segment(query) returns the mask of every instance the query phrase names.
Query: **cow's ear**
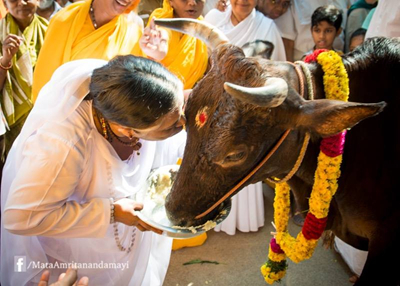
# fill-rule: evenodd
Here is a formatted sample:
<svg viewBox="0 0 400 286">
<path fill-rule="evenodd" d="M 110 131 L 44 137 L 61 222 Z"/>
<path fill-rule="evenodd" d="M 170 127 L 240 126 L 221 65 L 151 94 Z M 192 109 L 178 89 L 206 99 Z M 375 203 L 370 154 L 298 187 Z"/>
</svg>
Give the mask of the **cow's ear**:
<svg viewBox="0 0 400 286">
<path fill-rule="evenodd" d="M 386 105 L 386 102 L 374 103 L 357 103 L 323 99 L 319 100 L 305 101 L 301 106 L 297 124 L 298 127 L 314 131 L 323 137 L 327 137 L 338 133 L 345 129 L 350 128 L 354 126 L 361 121 L 369 117 L 374 116 L 381 112 Z"/>
</svg>

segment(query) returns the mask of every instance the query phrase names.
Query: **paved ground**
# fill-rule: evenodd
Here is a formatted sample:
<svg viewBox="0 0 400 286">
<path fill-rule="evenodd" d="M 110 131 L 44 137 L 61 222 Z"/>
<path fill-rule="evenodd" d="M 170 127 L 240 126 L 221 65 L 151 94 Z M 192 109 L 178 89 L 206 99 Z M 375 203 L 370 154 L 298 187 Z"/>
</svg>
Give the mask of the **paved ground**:
<svg viewBox="0 0 400 286">
<path fill-rule="evenodd" d="M 272 205 L 273 199 L 273 191 L 266 191 L 265 196 L 266 222 L 264 227 L 254 233 L 242 233 L 237 231 L 235 236 L 230 236 L 222 232 L 209 231 L 207 241 L 201 247 L 187 248 L 173 251 L 170 264 L 164 286 L 198 286 L 203 285 L 228 286 L 263 286 L 267 285 L 264 281 L 259 269 L 268 257 L 268 243 L 271 237 L 270 233 L 273 229 L 271 224 L 273 213 Z M 279 285 L 286 286 L 352 286 L 348 279 L 352 274 L 341 258 L 335 251 L 325 249 L 319 245 L 311 259 L 302 262 L 298 264 L 289 261 L 289 268 L 286 276 Z M 194 264 L 185 266 L 182 264 L 195 259 L 218 261 L 220 265 L 210 264 Z M 300 231 L 300 227 L 290 223 L 290 231 L 294 236 Z"/>
</svg>

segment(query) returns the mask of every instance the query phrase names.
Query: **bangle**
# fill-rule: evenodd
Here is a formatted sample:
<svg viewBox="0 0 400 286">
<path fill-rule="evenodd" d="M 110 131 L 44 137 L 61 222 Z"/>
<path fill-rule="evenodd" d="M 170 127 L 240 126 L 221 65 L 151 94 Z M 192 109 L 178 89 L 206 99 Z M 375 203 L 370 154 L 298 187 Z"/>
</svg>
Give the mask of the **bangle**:
<svg viewBox="0 0 400 286">
<path fill-rule="evenodd" d="M 115 222 L 114 211 L 114 202 L 113 198 L 110 198 L 110 224 L 113 224 Z"/>
<path fill-rule="evenodd" d="M 8 70 L 11 69 L 12 65 L 13 65 L 11 60 L 11 62 L 10 62 L 9 66 L 6 67 L 2 65 L 1 60 L 2 62 L 3 56 L 0 56 L 0 68 L 4 70 Z"/>
</svg>

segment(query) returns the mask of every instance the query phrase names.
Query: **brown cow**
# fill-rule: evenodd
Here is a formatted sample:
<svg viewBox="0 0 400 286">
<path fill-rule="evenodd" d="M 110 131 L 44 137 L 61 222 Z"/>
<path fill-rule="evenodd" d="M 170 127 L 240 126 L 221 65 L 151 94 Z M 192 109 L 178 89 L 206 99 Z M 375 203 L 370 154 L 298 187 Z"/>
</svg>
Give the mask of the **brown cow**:
<svg viewBox="0 0 400 286">
<path fill-rule="evenodd" d="M 214 204 L 258 164 L 287 129 L 292 130 L 288 137 L 270 159 L 245 185 L 273 177 L 283 178 L 292 168 L 298 156 L 306 132 L 311 133 L 311 140 L 300 168 L 288 182 L 303 211 L 308 209 L 308 198 L 312 187 L 321 138 L 335 134 L 347 128 L 352 128 L 347 134 L 338 190 L 332 201 L 326 229 L 331 229 L 338 237 L 357 248 L 369 251 L 366 264 L 356 285 L 398 285 L 399 277 L 395 261 L 400 257 L 400 194 L 397 177 L 400 173 L 400 117 L 397 109 L 400 105 L 400 39 L 373 38 L 351 53 L 342 57 L 349 76 L 350 88 L 350 103 L 324 99 L 322 67 L 317 64 L 309 64 L 316 93 L 315 100 L 306 100 L 299 96 L 299 79 L 292 64 L 245 57 L 240 48 L 224 43 L 226 39 L 218 40 L 215 31 L 203 26 L 195 28 L 192 21 L 190 30 L 214 47 L 212 55 L 212 66 L 208 74 L 194 88 L 186 109 L 188 138 L 183 161 L 172 190 L 167 199 L 166 208 L 170 219 L 177 224 L 189 226 L 201 223 L 215 215 L 215 211 L 199 220 L 194 219 Z M 259 88 L 253 94 L 251 89 L 229 93 L 223 88 L 226 82 L 248 87 L 263 87 L 260 95 Z M 195 121 L 199 110 L 207 110 L 208 117 L 201 129 Z M 172 25 L 158 22 L 164 26 Z"/>
</svg>

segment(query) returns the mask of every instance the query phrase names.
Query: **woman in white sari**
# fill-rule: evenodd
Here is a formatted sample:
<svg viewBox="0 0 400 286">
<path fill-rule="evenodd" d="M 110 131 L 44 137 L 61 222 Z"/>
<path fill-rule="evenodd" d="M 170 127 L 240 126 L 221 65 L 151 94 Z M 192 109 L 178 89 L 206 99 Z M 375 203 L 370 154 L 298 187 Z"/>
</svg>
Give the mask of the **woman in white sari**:
<svg viewBox="0 0 400 286">
<path fill-rule="evenodd" d="M 50 283 L 56 281 L 59 274 L 65 271 L 68 263 L 77 263 L 79 275 L 89 277 L 91 285 L 162 285 L 169 262 L 172 240 L 148 230 L 154 230 L 136 216 L 135 211 L 142 209 L 142 205 L 129 198 L 139 190 L 153 168 L 175 163 L 183 150 L 186 134 L 181 131 L 185 121 L 182 110 L 184 102 L 183 85 L 179 80 L 158 63 L 129 55 L 117 57 L 109 62 L 91 59 L 72 61 L 57 69 L 49 83 L 45 85 L 20 134 L 11 149 L 4 168 L 1 198 L 2 221 L 1 228 L 1 285 L 38 285 L 43 267 L 52 268 Z"/>
<path fill-rule="evenodd" d="M 205 21 L 209 22 L 218 28 L 227 36 L 231 43 L 241 47 L 245 44 L 257 40 L 264 40 L 269 41 L 274 44 L 274 48 L 271 58 L 273 60 L 286 61 L 284 45 L 279 31 L 272 20 L 266 17 L 255 9 L 258 0 L 251 0 L 243 2 L 242 0 L 231 0 L 230 5 L 224 13 L 216 9 L 211 10 L 205 17 Z M 230 235 L 234 235 L 237 229 L 243 232 L 258 231 L 258 229 L 264 225 L 264 203 L 262 187 L 262 183 L 260 182 L 244 188 L 236 195 L 232 199 L 232 207 L 230 215 L 220 224 L 214 228 L 217 231 L 223 231 Z"/>
<path fill-rule="evenodd" d="M 217 27 L 227 36 L 231 43 L 241 47 L 248 42 L 251 42 L 257 40 L 264 40 L 269 41 L 274 44 L 274 50 L 271 57 L 272 60 L 286 61 L 286 59 L 284 47 L 280 33 L 273 20 L 269 19 L 255 9 L 258 0 L 253 0 L 245 1 L 245 4 L 241 4 L 243 0 L 230 0 L 231 4 L 224 13 L 216 9 L 211 10 L 205 17 L 205 21 Z"/>
</svg>

